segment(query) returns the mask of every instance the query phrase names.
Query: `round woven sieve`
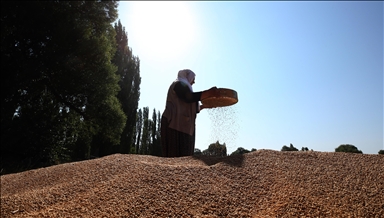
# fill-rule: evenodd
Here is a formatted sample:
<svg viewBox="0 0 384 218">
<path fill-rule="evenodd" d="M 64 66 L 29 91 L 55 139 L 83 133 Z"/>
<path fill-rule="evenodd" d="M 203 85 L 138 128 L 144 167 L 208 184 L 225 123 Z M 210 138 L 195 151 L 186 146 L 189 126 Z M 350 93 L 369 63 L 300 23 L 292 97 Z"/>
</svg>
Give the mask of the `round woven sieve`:
<svg viewBox="0 0 384 218">
<path fill-rule="evenodd" d="M 208 108 L 219 107 L 223 107 L 232 105 L 237 103 L 238 101 L 238 99 L 237 92 L 231 89 L 223 88 L 218 88 L 219 94 L 219 96 L 217 97 L 210 97 L 205 99 L 201 101 L 203 105 L 204 105 Z"/>
</svg>

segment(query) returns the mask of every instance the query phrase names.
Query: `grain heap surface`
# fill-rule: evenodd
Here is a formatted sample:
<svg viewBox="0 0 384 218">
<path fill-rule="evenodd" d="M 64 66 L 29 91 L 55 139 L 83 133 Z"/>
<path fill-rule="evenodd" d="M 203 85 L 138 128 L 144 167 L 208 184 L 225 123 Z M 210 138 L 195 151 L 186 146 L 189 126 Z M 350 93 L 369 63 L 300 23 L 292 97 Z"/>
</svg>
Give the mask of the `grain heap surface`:
<svg viewBox="0 0 384 218">
<path fill-rule="evenodd" d="M 248 154 L 221 158 L 215 157 L 197 157 L 165 158 L 149 156 L 117 154 L 91 160 L 64 164 L 13 174 L 1 176 L 1 217 L 384 217 L 384 155 L 377 155 L 323 152 L 284 152 L 268 150 L 259 150 Z"/>
</svg>

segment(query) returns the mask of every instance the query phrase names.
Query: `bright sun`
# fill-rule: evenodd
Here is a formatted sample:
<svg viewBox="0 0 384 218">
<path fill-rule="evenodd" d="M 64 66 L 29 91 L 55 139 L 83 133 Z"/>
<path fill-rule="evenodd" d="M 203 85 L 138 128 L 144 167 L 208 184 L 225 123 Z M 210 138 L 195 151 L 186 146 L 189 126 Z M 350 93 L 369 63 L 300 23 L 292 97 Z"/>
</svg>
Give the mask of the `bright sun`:
<svg viewBox="0 0 384 218">
<path fill-rule="evenodd" d="M 196 41 L 197 34 L 196 25 L 191 10 L 185 2 L 152 2 L 142 1 L 133 3 L 131 12 L 132 14 L 131 18 L 132 32 L 128 33 L 133 38 L 137 41 L 139 47 L 138 49 L 148 57 L 162 60 L 167 59 L 172 59 L 178 57 L 188 50 L 192 44 Z"/>
</svg>

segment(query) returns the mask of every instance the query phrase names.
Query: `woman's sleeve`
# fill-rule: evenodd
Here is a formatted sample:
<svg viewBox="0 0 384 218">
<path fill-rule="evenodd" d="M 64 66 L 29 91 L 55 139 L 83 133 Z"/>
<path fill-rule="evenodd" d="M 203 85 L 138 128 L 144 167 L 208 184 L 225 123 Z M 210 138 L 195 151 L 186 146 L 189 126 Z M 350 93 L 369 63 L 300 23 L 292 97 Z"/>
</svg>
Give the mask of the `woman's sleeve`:
<svg viewBox="0 0 384 218">
<path fill-rule="evenodd" d="M 200 101 L 202 92 L 191 92 L 188 86 L 184 84 L 181 82 L 177 82 L 174 87 L 174 91 L 175 91 L 178 97 L 182 99 L 188 103 L 196 102 Z"/>
</svg>

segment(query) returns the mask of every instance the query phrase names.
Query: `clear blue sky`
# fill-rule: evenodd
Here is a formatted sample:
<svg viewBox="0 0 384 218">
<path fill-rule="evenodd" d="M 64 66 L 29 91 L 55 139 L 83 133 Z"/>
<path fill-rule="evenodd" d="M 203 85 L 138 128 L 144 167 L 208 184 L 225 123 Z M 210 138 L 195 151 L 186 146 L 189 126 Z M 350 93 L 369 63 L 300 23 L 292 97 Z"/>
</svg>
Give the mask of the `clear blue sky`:
<svg viewBox="0 0 384 218">
<path fill-rule="evenodd" d="M 192 1 L 172 2 L 144 2 L 123 1 L 119 3 L 119 18 L 128 35 L 128 44 L 132 49 L 134 55 L 141 59 L 140 72 L 142 79 L 139 107 L 149 107 L 151 116 L 154 108 L 162 113 L 164 109 L 167 91 L 171 82 L 175 80 L 179 70 L 187 68 L 196 72 L 196 82 L 193 87 L 195 91 L 203 91 L 213 86 L 237 90 L 239 102 L 223 111 L 222 116 L 228 116 L 224 123 L 231 126 L 219 129 L 220 135 L 211 119 L 218 116 L 218 111 L 202 110 L 196 119 L 196 147 L 202 150 L 207 149 L 209 144 L 215 142 L 226 143 L 228 155 L 241 146 L 249 150 L 253 148 L 278 150 L 291 143 L 297 148 L 307 147 L 316 151 L 332 152 L 341 144 L 352 144 L 367 154 L 376 154 L 383 146 L 383 49 L 383 2 L 376 1 L 368 2 L 343 1 L 339 2 L 325 1 L 292 2 L 258 1 L 232 2 L 228 1 L 218 2 Z"/>
</svg>

